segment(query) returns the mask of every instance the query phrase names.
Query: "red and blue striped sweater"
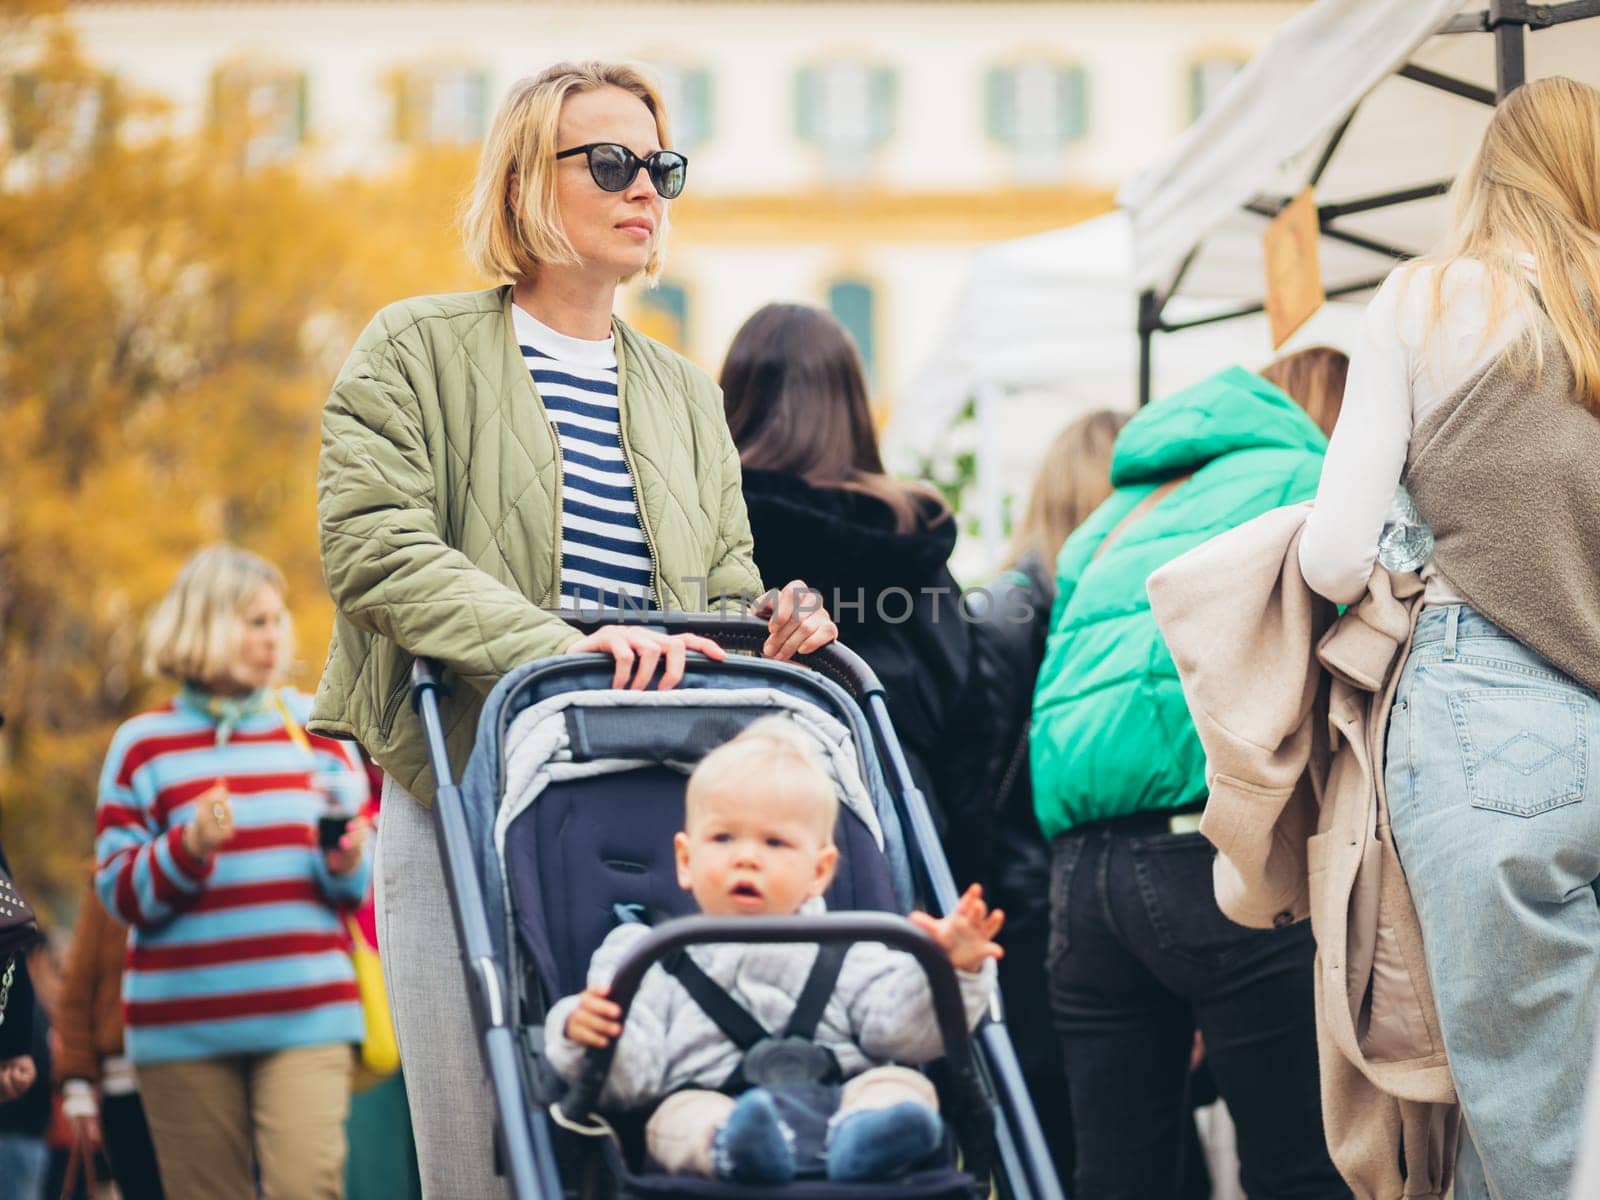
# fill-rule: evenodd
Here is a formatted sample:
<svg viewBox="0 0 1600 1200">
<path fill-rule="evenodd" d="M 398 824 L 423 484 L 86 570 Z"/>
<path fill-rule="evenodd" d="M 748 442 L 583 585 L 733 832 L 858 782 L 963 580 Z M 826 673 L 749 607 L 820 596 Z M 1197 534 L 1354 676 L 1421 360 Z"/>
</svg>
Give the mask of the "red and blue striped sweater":
<svg viewBox="0 0 1600 1200">
<path fill-rule="evenodd" d="M 268 695 L 257 694 L 231 729 L 221 730 L 204 694 L 184 690 L 171 704 L 128 720 L 115 733 L 100 781 L 96 845 L 98 894 L 109 911 L 131 927 L 123 990 L 127 1053 L 134 1063 L 155 1063 L 362 1040 L 364 1025 L 341 912 L 360 903 L 369 884 L 370 857 L 348 875 L 333 876 L 317 846 L 317 822 L 328 804 L 321 787 L 332 786 L 345 813 L 358 812 L 368 789 L 353 745 L 290 729 Z M 195 859 L 183 845 L 182 831 L 193 819 L 194 800 L 220 779 L 227 784 L 237 836 L 205 860 Z M 304 723 L 311 697 L 288 690 L 278 693 L 295 721 Z"/>
</svg>

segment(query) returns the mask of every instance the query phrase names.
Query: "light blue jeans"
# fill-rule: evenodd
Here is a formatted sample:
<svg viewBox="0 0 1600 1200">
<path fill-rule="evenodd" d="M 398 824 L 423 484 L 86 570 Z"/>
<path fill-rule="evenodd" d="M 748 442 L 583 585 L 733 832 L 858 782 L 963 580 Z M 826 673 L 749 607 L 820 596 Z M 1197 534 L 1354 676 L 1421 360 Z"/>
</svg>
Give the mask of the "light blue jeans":
<svg viewBox="0 0 1600 1200">
<path fill-rule="evenodd" d="M 1455 1185 L 1455 1200 L 1556 1200 L 1569 1194 L 1594 1031 L 1600 1021 L 1600 909 L 1594 884 L 1600 875 L 1600 745 L 1600 700 L 1467 606 L 1430 608 L 1422 614 L 1394 703 L 1387 737 L 1386 786 L 1394 838 L 1417 911 L 1446 1048 L 1465 1121 Z"/>
<path fill-rule="evenodd" d="M 49 1164 L 49 1150 L 43 1137 L 18 1134 L 0 1134 L 0 1195 L 10 1200 L 47 1200 L 45 1195 Z"/>
</svg>

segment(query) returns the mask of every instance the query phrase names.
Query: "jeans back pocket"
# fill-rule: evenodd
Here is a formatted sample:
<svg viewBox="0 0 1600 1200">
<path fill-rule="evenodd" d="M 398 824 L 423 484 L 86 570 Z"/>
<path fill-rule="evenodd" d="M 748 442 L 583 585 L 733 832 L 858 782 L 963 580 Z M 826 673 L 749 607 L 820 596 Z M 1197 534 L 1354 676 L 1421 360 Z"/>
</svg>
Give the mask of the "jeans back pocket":
<svg viewBox="0 0 1600 1200">
<path fill-rule="evenodd" d="M 1559 690 L 1542 688 L 1499 687 L 1449 692 L 1448 701 L 1459 745 L 1471 803 L 1476 807 L 1528 817 L 1583 800 L 1586 778 L 1586 705 L 1578 697 Z"/>
<path fill-rule="evenodd" d="M 1163 952 L 1199 963 L 1217 965 L 1240 946 L 1263 935 L 1263 931 L 1235 924 L 1222 912 L 1214 896 L 1215 851 L 1209 842 L 1198 834 L 1141 836 L 1130 843 L 1137 890 L 1157 945 Z"/>
</svg>

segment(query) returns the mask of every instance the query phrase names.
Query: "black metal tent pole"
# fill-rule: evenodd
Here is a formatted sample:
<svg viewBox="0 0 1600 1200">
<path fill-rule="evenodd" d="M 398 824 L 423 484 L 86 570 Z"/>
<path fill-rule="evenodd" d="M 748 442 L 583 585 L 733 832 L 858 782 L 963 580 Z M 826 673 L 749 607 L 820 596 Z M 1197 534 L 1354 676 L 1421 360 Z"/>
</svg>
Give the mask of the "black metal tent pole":
<svg viewBox="0 0 1600 1200">
<path fill-rule="evenodd" d="M 1530 4 L 1523 0 L 1490 0 L 1487 10 L 1458 16 L 1440 28 L 1439 34 L 1490 32 L 1495 37 L 1496 91 L 1409 62 L 1396 70 L 1399 76 L 1462 98 L 1492 106 L 1526 80 L 1525 30 L 1539 30 L 1573 21 L 1600 16 L 1600 0 L 1571 0 L 1554 4 Z M 1149 288 L 1139 294 L 1137 317 L 1139 341 L 1139 404 L 1146 405 L 1152 397 L 1154 334 L 1196 327 L 1265 311 L 1265 303 L 1255 303 L 1179 322 L 1168 322 L 1164 311 L 1200 250 L 1199 244 L 1190 250 L 1164 292 Z M 1445 194 L 1451 183 L 1443 180 L 1317 208 L 1320 235 L 1390 258 L 1408 258 L 1413 253 L 1333 226 L 1335 219 Z M 1354 107 L 1331 135 L 1307 183 L 1316 186 L 1354 119 Z M 1277 215 L 1287 200 L 1255 198 L 1244 206 L 1247 212 L 1269 217 Z M 1376 281 L 1366 281 L 1328 289 L 1329 298 L 1366 291 Z"/>
</svg>

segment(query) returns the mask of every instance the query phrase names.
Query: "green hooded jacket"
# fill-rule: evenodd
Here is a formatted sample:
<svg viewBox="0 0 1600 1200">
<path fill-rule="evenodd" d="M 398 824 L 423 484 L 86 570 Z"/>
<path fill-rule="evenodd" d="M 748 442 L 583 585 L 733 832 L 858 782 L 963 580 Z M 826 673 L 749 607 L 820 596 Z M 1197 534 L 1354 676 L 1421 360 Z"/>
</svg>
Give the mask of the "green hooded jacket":
<svg viewBox="0 0 1600 1200">
<path fill-rule="evenodd" d="M 1233 367 L 1142 410 L 1124 427 L 1114 447 L 1111 477 L 1116 490 L 1064 544 L 1057 561 L 1057 593 L 1044 657 L 1035 689 L 1030 744 L 1036 816 L 1049 839 L 1086 823 L 1189 805 L 1206 797 L 1203 750 L 1187 712 L 1175 666 L 1150 611 L 1145 580 L 1159 567 L 1214 536 L 1274 508 L 1314 497 L 1327 438 L 1288 396 L 1259 376 Z M 1097 560 L 1093 556 L 1107 534 L 1156 486 L 1190 472 L 1193 476 L 1126 528 Z"/>
<path fill-rule="evenodd" d="M 458 778 L 471 747 L 484 696 L 507 671 L 524 662 L 565 652 L 581 637 L 573 627 L 540 609 L 558 605 L 561 540 L 561 472 L 556 436 L 524 361 L 512 328 L 510 286 L 480 292 L 409 299 L 382 310 L 364 331 L 337 378 L 324 410 L 318 484 L 319 535 L 324 575 L 338 611 L 329 655 L 309 724 L 315 732 L 353 738 L 409 792 L 428 802 L 434 791 L 418 719 L 406 701 L 413 656 L 438 660 L 444 667 L 441 712 L 453 770 Z M 715 383 L 684 358 L 615 320 L 622 447 L 635 484 L 659 608 L 693 611 L 743 603 L 761 593 L 741 486 L 740 467 Z"/>
</svg>

